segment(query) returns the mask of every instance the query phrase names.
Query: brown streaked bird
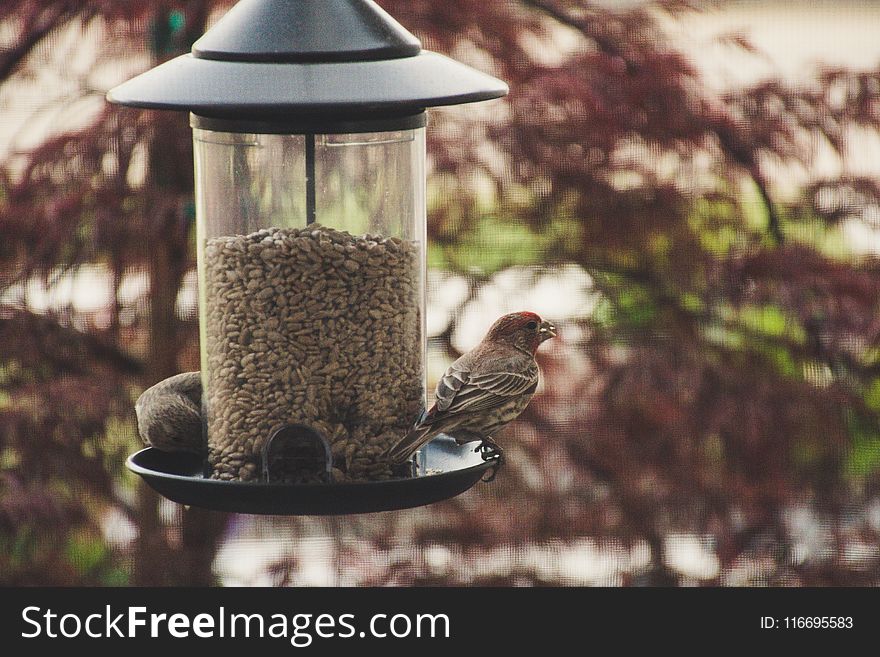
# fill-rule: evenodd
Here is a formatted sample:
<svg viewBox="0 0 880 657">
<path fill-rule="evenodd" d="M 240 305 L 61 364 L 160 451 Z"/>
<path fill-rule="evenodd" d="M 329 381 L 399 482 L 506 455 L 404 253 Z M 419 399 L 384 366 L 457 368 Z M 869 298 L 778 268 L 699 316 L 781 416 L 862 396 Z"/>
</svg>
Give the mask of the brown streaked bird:
<svg viewBox="0 0 880 657">
<path fill-rule="evenodd" d="M 533 312 L 517 312 L 498 318 L 478 345 L 451 364 L 436 387 L 436 403 L 421 416 L 410 431 L 386 452 L 388 457 L 394 463 L 404 462 L 416 451 L 440 433 L 454 437 L 459 444 L 475 441 L 500 452 L 492 437 L 495 433 L 521 414 L 533 396 L 538 384 L 539 369 L 535 359 L 536 350 L 545 341 L 556 336 L 556 328 Z"/>
</svg>

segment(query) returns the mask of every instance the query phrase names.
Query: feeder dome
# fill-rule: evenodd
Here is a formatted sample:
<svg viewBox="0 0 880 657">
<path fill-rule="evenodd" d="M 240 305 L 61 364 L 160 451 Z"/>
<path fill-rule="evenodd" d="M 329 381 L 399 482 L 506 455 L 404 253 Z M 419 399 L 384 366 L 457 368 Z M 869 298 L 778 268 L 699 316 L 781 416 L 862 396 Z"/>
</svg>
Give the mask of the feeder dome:
<svg viewBox="0 0 880 657">
<path fill-rule="evenodd" d="M 175 58 L 112 89 L 107 96 L 112 103 L 153 109 L 188 110 L 197 115 L 212 118 L 271 120 L 310 116 L 343 119 L 362 119 L 369 116 L 414 114 L 430 107 L 486 100 L 506 95 L 506 83 L 439 54 L 423 50 L 418 40 L 371 0 L 242 0 L 193 45 L 192 52 Z"/>
</svg>

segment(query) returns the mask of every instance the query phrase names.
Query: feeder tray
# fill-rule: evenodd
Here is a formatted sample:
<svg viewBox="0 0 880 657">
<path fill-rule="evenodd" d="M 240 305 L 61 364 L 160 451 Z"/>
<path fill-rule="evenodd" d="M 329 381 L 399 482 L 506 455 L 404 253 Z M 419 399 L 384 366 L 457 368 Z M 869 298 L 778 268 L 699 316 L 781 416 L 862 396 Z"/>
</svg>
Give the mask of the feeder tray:
<svg viewBox="0 0 880 657">
<path fill-rule="evenodd" d="M 274 515 L 341 515 L 404 509 L 434 503 L 463 493 L 499 466 L 499 457 L 484 460 L 480 453 L 474 451 L 474 443 L 459 445 L 451 437 L 439 436 L 425 447 L 412 477 L 378 481 L 295 484 L 259 482 L 224 481 L 206 478 L 211 473 L 200 455 L 180 452 L 163 452 L 152 447 L 143 449 L 130 456 L 125 465 L 140 476 L 158 493 L 177 503 L 226 512 Z"/>
</svg>

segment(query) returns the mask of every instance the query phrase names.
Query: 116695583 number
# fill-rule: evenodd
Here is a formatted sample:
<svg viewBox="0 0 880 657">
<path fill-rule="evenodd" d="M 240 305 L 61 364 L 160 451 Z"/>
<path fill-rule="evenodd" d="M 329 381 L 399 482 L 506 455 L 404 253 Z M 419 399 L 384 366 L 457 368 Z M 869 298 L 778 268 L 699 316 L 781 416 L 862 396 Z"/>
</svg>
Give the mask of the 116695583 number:
<svg viewBox="0 0 880 657">
<path fill-rule="evenodd" d="M 852 629 L 854 625 L 853 617 L 849 616 L 787 616 L 780 618 L 768 616 L 761 617 L 761 629 Z"/>
</svg>

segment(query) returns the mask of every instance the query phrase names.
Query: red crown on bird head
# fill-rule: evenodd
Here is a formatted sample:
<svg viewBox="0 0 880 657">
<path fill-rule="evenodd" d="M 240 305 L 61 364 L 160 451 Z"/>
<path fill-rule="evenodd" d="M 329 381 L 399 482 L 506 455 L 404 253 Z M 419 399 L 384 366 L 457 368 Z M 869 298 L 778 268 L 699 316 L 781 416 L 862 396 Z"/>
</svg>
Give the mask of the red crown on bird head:
<svg viewBox="0 0 880 657">
<path fill-rule="evenodd" d="M 556 330 L 553 324 L 543 319 L 534 312 L 524 311 L 507 314 L 501 317 L 494 323 L 487 333 L 486 340 L 505 342 L 522 349 L 526 349 L 534 353 L 538 346 L 546 340 L 556 336 Z"/>
</svg>

